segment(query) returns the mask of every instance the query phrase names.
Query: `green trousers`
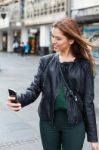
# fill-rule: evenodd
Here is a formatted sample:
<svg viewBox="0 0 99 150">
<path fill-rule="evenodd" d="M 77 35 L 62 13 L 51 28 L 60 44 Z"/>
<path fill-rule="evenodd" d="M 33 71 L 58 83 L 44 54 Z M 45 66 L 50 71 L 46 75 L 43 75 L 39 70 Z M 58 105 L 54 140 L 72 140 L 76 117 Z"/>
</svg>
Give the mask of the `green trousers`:
<svg viewBox="0 0 99 150">
<path fill-rule="evenodd" d="M 83 145 L 85 137 L 85 126 L 83 121 L 77 125 L 71 125 L 68 123 L 66 111 L 64 110 L 60 110 L 62 111 L 56 111 L 55 113 L 55 117 L 54 124 L 52 125 L 47 122 L 49 121 L 40 120 L 40 129 L 41 137 L 43 148 L 45 150 L 82 150 Z"/>
</svg>

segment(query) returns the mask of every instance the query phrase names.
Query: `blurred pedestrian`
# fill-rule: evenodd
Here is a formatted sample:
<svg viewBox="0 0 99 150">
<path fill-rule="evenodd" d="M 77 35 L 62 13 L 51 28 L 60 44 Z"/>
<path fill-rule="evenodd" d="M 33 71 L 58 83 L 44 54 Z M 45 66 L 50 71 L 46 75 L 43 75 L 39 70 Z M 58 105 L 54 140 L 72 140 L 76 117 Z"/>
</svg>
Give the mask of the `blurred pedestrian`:
<svg viewBox="0 0 99 150">
<path fill-rule="evenodd" d="M 94 79 L 93 75 L 94 65 L 93 59 L 90 53 L 90 44 L 81 34 L 78 26 L 75 20 L 68 18 L 63 18 L 56 22 L 52 26 L 52 44 L 53 48 L 56 53 L 45 56 L 41 58 L 37 73 L 35 76 L 33 81 L 30 86 L 24 94 L 18 95 L 15 97 L 9 97 L 7 103 L 8 107 L 14 111 L 17 111 L 35 101 L 42 91 L 42 96 L 38 111 L 39 111 L 40 121 L 40 128 L 41 138 L 44 150 L 82 150 L 83 145 L 85 137 L 85 133 L 87 133 L 87 139 L 91 144 L 93 150 L 99 150 L 98 139 L 97 134 L 96 119 L 93 100 L 94 98 Z M 16 98 L 20 103 L 12 103 Z"/>
<path fill-rule="evenodd" d="M 25 46 L 24 42 L 21 42 L 20 45 L 20 52 L 21 56 L 24 56 Z"/>
<path fill-rule="evenodd" d="M 13 50 L 16 54 L 18 51 L 19 43 L 16 41 L 14 41 L 12 46 L 13 48 Z"/>
<path fill-rule="evenodd" d="M 29 54 L 29 43 L 27 41 L 26 44 L 24 46 L 24 54 L 27 55 Z"/>
</svg>

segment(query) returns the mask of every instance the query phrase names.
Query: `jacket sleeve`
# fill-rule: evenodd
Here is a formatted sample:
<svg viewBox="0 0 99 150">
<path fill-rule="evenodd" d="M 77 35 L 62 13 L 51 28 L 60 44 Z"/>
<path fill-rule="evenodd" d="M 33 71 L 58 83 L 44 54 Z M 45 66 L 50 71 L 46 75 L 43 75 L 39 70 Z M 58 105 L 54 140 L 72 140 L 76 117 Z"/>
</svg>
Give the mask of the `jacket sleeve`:
<svg viewBox="0 0 99 150">
<path fill-rule="evenodd" d="M 35 76 L 34 75 L 34 80 L 31 84 L 29 88 L 28 87 L 26 91 L 23 95 L 23 93 L 19 95 L 17 95 L 17 98 L 20 103 L 21 103 L 22 107 L 23 107 L 35 101 L 38 97 L 41 91 L 41 78 L 43 71 L 43 66 L 42 59 L 40 59 L 38 70 Z"/>
<path fill-rule="evenodd" d="M 90 142 L 97 142 L 98 140 L 97 133 L 96 118 L 94 104 L 93 100 L 94 98 L 94 80 L 93 73 L 91 67 L 91 66 L 88 62 L 85 67 L 86 71 L 85 69 L 85 84 L 84 99 L 84 107 L 85 117 L 85 121 L 87 136 L 87 140 Z"/>
</svg>

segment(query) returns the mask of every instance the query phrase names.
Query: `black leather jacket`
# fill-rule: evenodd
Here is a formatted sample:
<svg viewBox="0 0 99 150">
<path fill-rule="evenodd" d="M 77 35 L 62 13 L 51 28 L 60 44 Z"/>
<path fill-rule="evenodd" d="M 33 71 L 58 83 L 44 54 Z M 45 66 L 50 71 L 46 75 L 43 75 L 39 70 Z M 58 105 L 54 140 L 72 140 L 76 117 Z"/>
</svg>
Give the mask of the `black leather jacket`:
<svg viewBox="0 0 99 150">
<path fill-rule="evenodd" d="M 38 111 L 39 111 L 39 115 L 41 119 L 47 120 L 51 122 L 53 121 L 54 117 L 54 104 L 58 89 L 61 83 L 64 87 L 63 81 L 59 70 L 59 63 L 58 54 L 51 54 L 49 55 L 43 56 L 40 60 L 40 61 L 37 74 L 35 75 L 34 80 L 31 84 L 29 88 L 27 90 L 25 94 L 20 94 L 22 95 L 17 96 L 18 101 L 19 100 L 23 107 L 35 101 L 41 92 L 42 92 L 42 96 Z M 94 80 L 90 65 L 88 61 L 83 59 L 76 59 L 71 65 L 69 69 L 69 85 L 72 90 L 73 90 L 74 94 L 76 93 L 81 97 L 83 104 L 83 119 L 85 120 L 86 126 L 87 137 L 88 141 L 93 142 L 97 142 L 98 140 L 97 135 L 97 131 L 95 113 L 93 100 L 94 98 Z"/>
</svg>

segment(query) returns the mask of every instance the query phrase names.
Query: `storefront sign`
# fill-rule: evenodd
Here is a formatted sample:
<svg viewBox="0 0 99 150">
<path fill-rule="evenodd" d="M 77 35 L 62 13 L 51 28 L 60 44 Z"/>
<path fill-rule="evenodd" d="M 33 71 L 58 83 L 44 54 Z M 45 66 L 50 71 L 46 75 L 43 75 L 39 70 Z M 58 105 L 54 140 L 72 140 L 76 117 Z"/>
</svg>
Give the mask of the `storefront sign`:
<svg viewBox="0 0 99 150">
<path fill-rule="evenodd" d="M 99 26 L 87 26 L 85 27 L 84 28 L 84 32 L 99 32 Z"/>
</svg>

